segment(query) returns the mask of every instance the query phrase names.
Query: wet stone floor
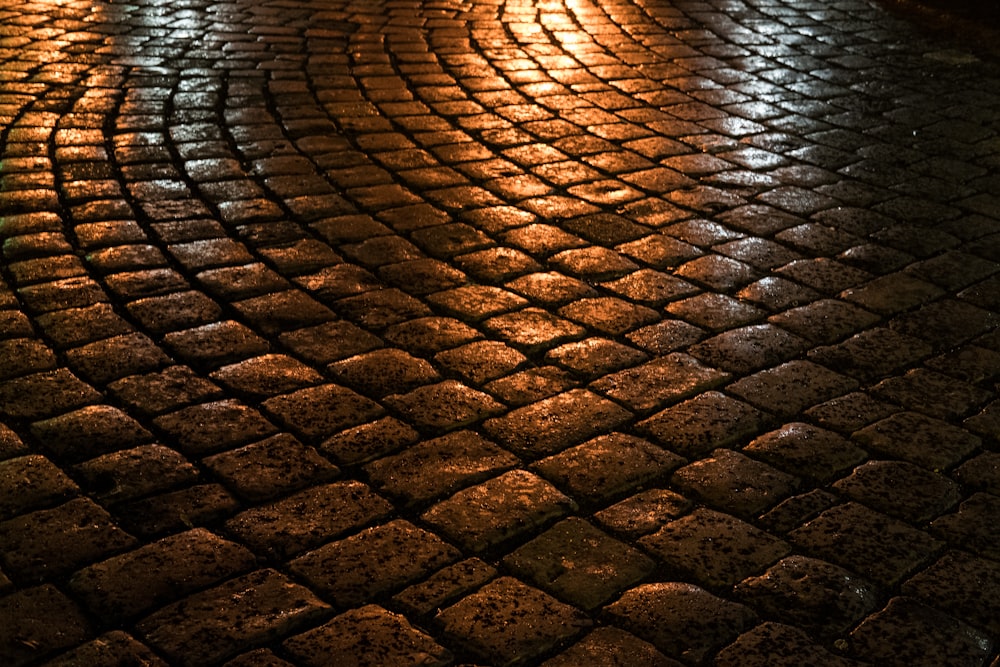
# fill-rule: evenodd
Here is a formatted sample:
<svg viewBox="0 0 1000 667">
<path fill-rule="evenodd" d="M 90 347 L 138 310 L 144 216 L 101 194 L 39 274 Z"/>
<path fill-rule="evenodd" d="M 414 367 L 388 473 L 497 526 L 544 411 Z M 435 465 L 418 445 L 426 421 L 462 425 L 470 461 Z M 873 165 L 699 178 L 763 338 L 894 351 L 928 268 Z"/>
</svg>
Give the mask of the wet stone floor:
<svg viewBox="0 0 1000 667">
<path fill-rule="evenodd" d="M 1000 666 L 1000 66 L 970 43 L 932 39 L 873 2 L 846 0 L 0 0 L 0 664 L 64 666 L 699 666 Z"/>
</svg>

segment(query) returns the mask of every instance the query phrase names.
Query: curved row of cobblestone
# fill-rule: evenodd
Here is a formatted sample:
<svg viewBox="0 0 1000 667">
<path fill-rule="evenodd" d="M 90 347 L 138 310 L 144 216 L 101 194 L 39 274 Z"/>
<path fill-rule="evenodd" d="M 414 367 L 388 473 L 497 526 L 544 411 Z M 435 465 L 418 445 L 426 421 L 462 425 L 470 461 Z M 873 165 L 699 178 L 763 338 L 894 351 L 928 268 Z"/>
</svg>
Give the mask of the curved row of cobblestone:
<svg viewBox="0 0 1000 667">
<path fill-rule="evenodd" d="M 0 2 L 0 236 L 3 240 L 0 345 L 0 660 L 6 664 L 390 664 L 991 664 L 1000 641 L 997 416 L 1000 202 L 997 68 L 964 52 L 929 43 L 864 2 L 593 0 L 382 2 L 325 1 Z"/>
</svg>

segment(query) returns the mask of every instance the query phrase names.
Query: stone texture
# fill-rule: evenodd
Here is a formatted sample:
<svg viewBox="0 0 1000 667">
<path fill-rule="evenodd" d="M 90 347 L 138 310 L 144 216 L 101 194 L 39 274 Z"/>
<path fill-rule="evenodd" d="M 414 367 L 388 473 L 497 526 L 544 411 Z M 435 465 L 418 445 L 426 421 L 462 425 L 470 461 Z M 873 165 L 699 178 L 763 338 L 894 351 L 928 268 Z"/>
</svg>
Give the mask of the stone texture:
<svg viewBox="0 0 1000 667">
<path fill-rule="evenodd" d="M 26 581 L 39 581 L 69 573 L 85 565 L 135 545 L 137 540 L 116 525 L 105 510 L 87 498 L 76 498 L 51 509 L 40 510 L 0 522 L 0 552 L 6 571 L 16 578 Z"/>
<path fill-rule="evenodd" d="M 740 379 L 730 386 L 730 391 L 758 408 L 789 417 L 798 414 L 806 408 L 841 395 L 857 388 L 857 383 L 850 378 L 808 361 L 793 360 L 776 367 Z"/>
<path fill-rule="evenodd" d="M 234 517 L 226 523 L 227 530 L 256 550 L 284 555 L 290 555 L 318 545 L 349 530 L 356 529 L 388 513 L 392 506 L 360 482 L 344 481 L 311 488 L 269 504 L 249 509 Z"/>
<path fill-rule="evenodd" d="M 999 314 L 956 300 L 944 299 L 926 305 L 915 311 L 898 315 L 889 325 L 902 334 L 922 339 L 940 351 L 948 350 L 979 335 L 995 329 L 1000 319 Z"/>
<path fill-rule="evenodd" d="M 613 538 L 582 520 L 571 517 L 557 524 L 504 558 L 503 564 L 513 572 L 560 598 L 586 610 L 594 609 L 607 601 L 616 594 L 645 577 L 654 569 L 654 562 L 639 551 Z"/>
<path fill-rule="evenodd" d="M 66 351 L 67 363 L 82 377 L 95 385 L 102 386 L 126 376 L 158 370 L 172 362 L 171 358 L 158 347 L 150 337 L 140 333 L 130 333 L 97 341 Z M 105 360 L 110 357 L 116 359 L 116 364 L 108 365 Z"/>
<path fill-rule="evenodd" d="M 890 458 L 901 459 L 931 470 L 940 470 L 949 468 L 971 453 L 980 444 L 980 439 L 964 430 L 937 419 L 910 412 L 902 412 L 890 416 L 858 431 L 852 438 L 868 451 Z"/>
<path fill-rule="evenodd" d="M 664 410 L 639 423 L 638 428 L 667 448 L 689 458 L 696 458 L 720 447 L 724 447 L 742 438 L 756 434 L 765 424 L 765 415 L 750 405 L 715 391 L 708 391 Z"/>
<path fill-rule="evenodd" d="M 460 552 L 431 533 L 401 519 L 370 528 L 342 540 L 329 543 L 300 556 L 289 563 L 290 571 L 340 608 L 353 607 L 397 589 L 457 559 Z"/>
<path fill-rule="evenodd" d="M 1000 495 L 1000 453 L 985 451 L 969 459 L 953 471 L 952 476 L 958 482 L 974 489 L 986 491 L 994 495 Z"/>
<path fill-rule="evenodd" d="M 46 663 L 54 667 L 72 667 L 76 665 L 115 665 L 140 664 L 152 667 L 166 667 L 167 663 L 149 648 L 124 631 L 112 630 Z"/>
<path fill-rule="evenodd" d="M 840 343 L 834 345 L 816 348 L 808 353 L 808 358 L 833 370 L 866 382 L 872 382 L 883 378 L 930 355 L 932 347 L 920 340 L 885 328 L 874 328 L 863 331 Z"/>
<path fill-rule="evenodd" d="M 511 577 L 501 577 L 439 613 L 435 619 L 447 636 L 467 647 L 474 655 L 498 665 L 514 665 L 536 658 L 562 642 L 573 637 L 590 624 L 585 615 L 538 590 L 530 587 Z"/>
<path fill-rule="evenodd" d="M 626 667 L 640 664 L 652 667 L 678 667 L 681 663 L 669 658 L 659 651 L 651 644 L 640 639 L 629 633 L 614 627 L 609 626 L 597 628 L 581 640 L 559 655 L 543 663 L 543 667 L 571 667 L 582 664 L 592 665 L 596 667 Z"/>
<path fill-rule="evenodd" d="M 972 385 L 926 369 L 915 369 L 900 377 L 889 378 L 881 382 L 871 390 L 874 395 L 883 400 L 901 405 L 910 410 L 941 419 L 953 419 L 968 414 L 988 401 L 991 394 Z"/>
<path fill-rule="evenodd" d="M 365 470 L 373 481 L 381 490 L 410 504 L 419 504 L 442 496 L 516 466 L 520 462 L 517 458 L 488 440 L 471 431 L 459 431 L 447 435 L 418 443 L 395 455 L 388 456 L 372 462 L 365 466 Z"/>
<path fill-rule="evenodd" d="M 880 592 L 875 586 L 847 570 L 820 560 L 803 556 L 794 555 L 783 559 L 771 567 L 763 574 L 743 580 L 733 589 L 738 598 L 755 609 L 763 616 L 777 619 L 790 625 L 827 638 L 838 638 L 881 605 Z"/>
<path fill-rule="evenodd" d="M 21 513 L 55 504 L 78 493 L 78 486 L 46 457 L 35 454 L 0 461 L 0 518 L 5 519 Z"/>
<path fill-rule="evenodd" d="M 0 663 L 264 665 L 351 664 L 770 664 L 996 663 L 995 593 L 1000 357 L 1000 206 L 996 26 L 980 21 L 947 34 L 920 12 L 900 16 L 868 2 L 496 2 L 206 1 L 105 3 L 0 1 L 0 498 Z M 662 585 L 702 587 L 692 597 L 644 595 Z M 270 567 L 249 593 L 248 572 Z"/>
<path fill-rule="evenodd" d="M 618 336 L 660 320 L 658 313 L 651 308 L 613 297 L 597 297 L 576 300 L 558 310 L 561 316 L 584 325 L 590 330 L 604 335 Z"/>
<path fill-rule="evenodd" d="M 216 322 L 166 334 L 164 340 L 171 352 L 179 358 L 195 366 L 218 367 L 269 352 L 270 348 L 268 342 L 243 324 L 230 320 L 222 322 Z"/>
<path fill-rule="evenodd" d="M 343 431 L 323 441 L 318 447 L 321 452 L 339 463 L 348 464 L 363 462 L 392 452 L 400 448 L 413 443 L 419 439 L 419 433 L 410 426 L 392 417 L 384 417 Z"/>
<path fill-rule="evenodd" d="M 326 624 L 286 640 L 282 646 L 302 664 L 312 667 L 333 664 L 355 667 L 374 667 L 387 664 L 441 666 L 451 663 L 451 654 L 426 634 L 414 627 L 402 616 L 375 605 L 367 605 L 336 616 Z"/>
<path fill-rule="evenodd" d="M 222 392 L 218 386 L 196 374 L 193 370 L 185 366 L 171 366 L 162 371 L 129 377 L 111 383 L 108 387 L 111 393 L 128 406 L 141 414 L 160 414 L 199 402 L 221 398 Z"/>
<path fill-rule="evenodd" d="M 177 442 L 181 452 L 193 456 L 203 455 L 263 438 L 277 432 L 277 427 L 255 409 L 236 400 L 226 400 L 194 405 L 156 418 L 153 423 Z"/>
<path fill-rule="evenodd" d="M 661 358 L 657 358 L 639 366 L 603 377 L 590 385 L 592 389 L 626 405 L 635 412 L 649 412 L 719 385 L 729 378 L 729 374 L 704 365 L 692 357 L 681 353 L 673 353 Z"/>
<path fill-rule="evenodd" d="M 878 585 L 889 587 L 901 582 L 904 578 L 930 559 L 942 546 L 940 542 L 900 521 L 853 503 L 831 507 L 811 521 L 791 532 L 788 537 L 794 544 L 812 554 L 836 564 L 846 567 Z"/>
<path fill-rule="evenodd" d="M 842 494 L 869 507 L 917 525 L 923 524 L 953 507 L 962 498 L 958 485 L 942 475 L 930 472 L 910 463 L 897 461 L 870 461 L 854 469 L 851 475 L 834 483 L 833 488 Z"/>
<path fill-rule="evenodd" d="M 70 580 L 69 587 L 84 603 L 87 609 L 105 619 L 129 619 L 229 577 L 251 569 L 255 563 L 255 558 L 249 551 L 202 528 L 196 528 L 181 534 L 169 537 L 90 566 L 75 573 Z"/>
<path fill-rule="evenodd" d="M 482 324 L 487 331 L 504 341 L 529 353 L 535 350 L 550 348 L 562 343 L 581 338 L 585 335 L 586 331 L 584 327 L 559 317 L 539 308 L 526 308 L 516 312 L 500 315 L 487 320 Z"/>
<path fill-rule="evenodd" d="M 269 399 L 263 403 L 264 409 L 308 442 L 314 442 L 330 436 L 345 428 L 358 425 L 382 414 L 382 408 L 372 401 L 346 388 L 331 384 L 324 384 Z"/>
<path fill-rule="evenodd" d="M 774 533 L 785 534 L 840 502 L 838 497 L 826 491 L 819 489 L 812 490 L 789 498 L 781 502 L 774 508 L 759 518 L 762 527 Z"/>
<path fill-rule="evenodd" d="M 808 416 L 816 421 L 819 426 L 843 433 L 849 434 L 890 415 L 900 410 L 896 407 L 876 400 L 866 393 L 862 392 L 852 392 L 830 400 L 810 408 L 805 412 Z"/>
<path fill-rule="evenodd" d="M 575 389 L 512 411 L 503 416 L 488 420 L 484 424 L 485 430 L 494 440 L 518 454 L 530 457 L 538 457 L 560 451 L 585 440 L 603 431 L 617 427 L 631 417 L 630 413 L 618 405 L 587 390 Z"/>
<path fill-rule="evenodd" d="M 708 587 L 730 586 L 749 575 L 762 570 L 789 552 L 789 545 L 775 537 L 740 520 L 713 510 L 699 508 L 687 515 L 668 523 L 656 532 L 640 539 L 638 543 L 671 568 L 692 578 L 701 585 Z"/>
<path fill-rule="evenodd" d="M 223 367 L 213 372 L 209 377 L 231 390 L 243 394 L 265 398 L 291 392 L 302 388 L 320 383 L 323 377 L 310 367 L 286 355 L 268 354 Z"/>
<path fill-rule="evenodd" d="M 423 520 L 466 548 L 476 552 L 482 552 L 539 527 L 576 509 L 575 503 L 552 486 L 537 476 L 520 470 L 514 470 L 459 492 L 434 506 L 422 515 Z"/>
<path fill-rule="evenodd" d="M 386 403 L 400 413 L 416 426 L 432 431 L 447 431 L 465 427 L 503 411 L 503 406 L 490 396 L 454 380 L 445 380 L 436 384 L 424 386 L 404 394 L 396 394 L 386 399 Z"/>
<path fill-rule="evenodd" d="M 201 462 L 239 496 L 250 502 L 258 502 L 301 489 L 312 484 L 328 481 L 338 476 L 339 470 L 313 448 L 305 445 L 289 434 L 280 433 L 264 440 L 206 458 Z"/>
<path fill-rule="evenodd" d="M 754 613 L 746 607 L 715 596 L 695 585 L 677 582 L 644 584 L 625 592 L 618 601 L 606 607 L 605 611 L 614 622 L 623 626 L 640 638 L 651 643 L 666 654 L 691 664 L 698 664 L 707 659 L 709 655 L 734 639 L 752 626 L 756 618 Z"/>
<path fill-rule="evenodd" d="M 430 615 L 462 597 L 475 591 L 497 575 L 497 569 L 478 558 L 471 558 L 443 568 L 422 581 L 412 585 L 393 596 L 393 602 L 403 608 L 408 613 L 420 617 Z"/>
<path fill-rule="evenodd" d="M 800 422 L 792 422 L 755 439 L 746 446 L 743 451 L 789 473 L 812 481 L 827 482 L 839 476 L 850 467 L 862 462 L 866 457 L 866 453 L 843 437 L 833 432 Z"/>
<path fill-rule="evenodd" d="M 683 459 L 640 438 L 619 433 L 609 433 L 541 460 L 534 465 L 535 470 L 566 492 L 583 506 L 601 505 L 614 498 L 664 476 L 671 470 L 683 463 Z"/>
<path fill-rule="evenodd" d="M 192 527 L 214 524 L 241 510 L 238 501 L 219 484 L 204 483 L 121 504 L 114 508 L 115 516 L 128 531 L 145 539 L 182 531 Z"/>
<path fill-rule="evenodd" d="M 997 611 L 997 597 L 994 592 L 1000 582 L 1000 568 L 995 561 L 984 559 L 956 550 L 947 552 L 936 562 L 904 583 L 902 589 L 903 594 L 919 599 L 924 603 L 947 613 L 995 636 L 1000 628 L 1000 616 Z"/>
<path fill-rule="evenodd" d="M 627 368 L 648 360 L 648 356 L 640 351 L 606 338 L 595 337 L 562 345 L 546 353 L 546 360 L 559 365 L 587 379 L 595 379 L 603 375 Z"/>
<path fill-rule="evenodd" d="M 671 478 L 672 484 L 680 490 L 709 505 L 745 518 L 750 518 L 772 507 L 796 490 L 800 479 L 731 450 L 721 449 L 713 452 L 710 457 L 693 462 L 677 470 Z"/>
<path fill-rule="evenodd" d="M 235 654 L 242 647 L 265 644 L 290 634 L 303 625 L 316 620 L 326 613 L 328 606 L 305 589 L 274 570 L 263 569 L 237 578 L 168 606 L 140 621 L 137 627 L 142 636 L 154 647 L 166 654 L 174 664 L 197 665 L 220 661 Z"/>
<path fill-rule="evenodd" d="M 977 414 L 970 417 L 963 422 L 963 426 L 977 434 L 988 437 L 992 434 L 997 432 L 998 424 L 1000 421 L 1000 403 L 993 401 Z"/>
<path fill-rule="evenodd" d="M 864 660 L 877 663 L 892 660 L 944 662 L 958 662 L 966 664 L 983 664 L 990 654 L 991 642 L 986 635 L 963 623 L 909 598 L 899 597 L 892 599 L 885 609 L 869 618 L 851 633 L 851 648 L 853 654 Z"/>
<path fill-rule="evenodd" d="M 518 351 L 502 343 L 495 341 L 476 341 L 463 346 L 438 353 L 435 357 L 435 361 L 442 365 L 446 370 L 458 374 L 464 381 L 480 386 L 490 381 L 506 376 L 525 365 L 529 359 Z"/>
<path fill-rule="evenodd" d="M 608 529 L 616 533 L 633 539 L 656 531 L 668 522 L 685 514 L 691 509 L 693 502 L 670 490 L 656 488 L 639 492 L 594 514 L 594 519 Z"/>
<path fill-rule="evenodd" d="M 714 664 L 719 667 L 742 666 L 782 666 L 793 667 L 804 663 L 834 667 L 849 667 L 864 664 L 836 655 L 814 641 L 804 632 L 791 626 L 770 622 L 765 622 L 739 637 L 735 642 L 724 649 L 716 656 Z"/>
<path fill-rule="evenodd" d="M 878 316 L 865 310 L 839 300 L 829 299 L 821 299 L 808 304 L 796 307 L 774 315 L 769 318 L 770 322 L 818 344 L 832 344 L 878 322 Z"/>
<path fill-rule="evenodd" d="M 996 559 L 1000 551 L 1000 531 L 997 526 L 990 518 L 1000 505 L 1000 498 L 986 493 L 978 492 L 965 499 L 954 512 L 941 516 L 931 524 L 936 533 L 954 544 L 986 557 Z"/>
<path fill-rule="evenodd" d="M 0 382 L 0 415 L 15 419 L 24 419 L 36 421 L 57 416 L 70 411 L 100 402 L 101 396 L 99 392 L 72 374 L 68 369 L 62 368 L 36 373 Z"/>
<path fill-rule="evenodd" d="M 159 492 L 163 492 L 195 481 L 199 474 L 197 468 L 178 452 L 160 445 L 144 445 L 139 447 L 106 454 L 77 465 L 73 468 L 73 472 L 92 496 L 106 505 L 110 506 Z"/>
<path fill-rule="evenodd" d="M 567 372 L 555 366 L 548 365 L 535 368 L 529 368 L 509 376 L 493 381 L 483 388 L 511 407 L 522 407 L 534 401 L 547 399 L 577 386 L 578 382 Z"/>
<path fill-rule="evenodd" d="M 807 341 L 770 324 L 759 324 L 732 329 L 701 342 L 689 348 L 690 353 L 704 363 L 728 372 L 747 373 L 772 366 L 795 357 L 808 348 Z"/>
<path fill-rule="evenodd" d="M 46 584 L 13 593 L 0 599 L 0 617 L 5 618 L 5 630 L 0 636 L 0 653 L 13 666 L 19 667 L 35 662 L 39 659 L 56 651 L 68 648 L 86 639 L 90 631 L 89 622 L 79 608 L 53 585 Z"/>
</svg>

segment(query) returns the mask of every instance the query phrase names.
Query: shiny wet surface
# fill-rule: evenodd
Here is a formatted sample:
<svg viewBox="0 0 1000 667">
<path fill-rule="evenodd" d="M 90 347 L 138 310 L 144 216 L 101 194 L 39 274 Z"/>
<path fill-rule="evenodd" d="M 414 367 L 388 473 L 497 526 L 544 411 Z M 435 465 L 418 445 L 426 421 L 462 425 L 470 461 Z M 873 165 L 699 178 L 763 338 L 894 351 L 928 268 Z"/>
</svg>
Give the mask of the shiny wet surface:
<svg viewBox="0 0 1000 667">
<path fill-rule="evenodd" d="M 1000 180 L 1000 69 L 959 42 L 930 41 L 878 7 L 862 2 L 583 0 L 541 2 L 143 1 L 117 3 L 0 0 L 0 239 L 0 663 L 9 664 L 347 665 L 995 664 L 1000 632 L 1000 421 Z"/>
</svg>

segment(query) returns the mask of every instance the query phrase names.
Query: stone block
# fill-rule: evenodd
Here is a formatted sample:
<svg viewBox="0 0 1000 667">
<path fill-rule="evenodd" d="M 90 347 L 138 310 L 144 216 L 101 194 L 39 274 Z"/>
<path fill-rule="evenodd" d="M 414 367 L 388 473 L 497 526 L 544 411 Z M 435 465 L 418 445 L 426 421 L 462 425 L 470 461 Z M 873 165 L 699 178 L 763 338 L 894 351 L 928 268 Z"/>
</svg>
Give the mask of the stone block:
<svg viewBox="0 0 1000 667">
<path fill-rule="evenodd" d="M 219 586 L 197 593 L 164 608 L 140 621 L 136 627 L 147 642 L 167 656 L 173 664 L 192 667 L 219 662 L 249 647 L 264 645 L 291 634 L 304 625 L 317 621 L 328 613 L 329 607 L 310 592 L 276 571 L 264 569 L 231 580 Z"/>
<path fill-rule="evenodd" d="M 639 539 L 639 544 L 667 566 L 690 577 L 703 586 L 716 588 L 730 586 L 774 563 L 790 551 L 788 544 L 764 531 L 726 514 L 700 507 L 687 515 L 668 523 L 656 532 Z"/>
<path fill-rule="evenodd" d="M 932 558 L 944 546 L 941 542 L 902 522 L 855 503 L 849 503 L 830 508 L 811 521 L 789 533 L 789 540 L 810 556 L 821 558 L 855 572 L 867 580 L 887 588 L 894 586 Z"/>
<path fill-rule="evenodd" d="M 464 547 L 478 553 L 524 535 L 576 509 L 575 503 L 536 475 L 520 470 L 514 470 L 459 492 L 429 509 L 421 518 Z"/>
<path fill-rule="evenodd" d="M 563 642 L 572 638 L 591 623 L 581 612 L 511 577 L 503 577 L 492 582 L 439 613 L 435 620 L 446 636 L 459 643 L 483 660 L 488 660 L 499 667 L 520 664 L 537 658 Z"/>
<path fill-rule="evenodd" d="M 243 547 L 219 537 L 201 527 L 165 538 L 79 570 L 70 578 L 69 587 L 91 612 L 109 622 L 132 618 L 227 578 L 251 569 L 255 564 L 255 557 Z"/>
<path fill-rule="evenodd" d="M 361 482 L 343 481 L 306 489 L 284 499 L 246 510 L 226 522 L 226 529 L 260 553 L 272 553 L 285 558 L 317 546 L 348 531 L 357 529 L 391 512 L 392 506 Z"/>
<path fill-rule="evenodd" d="M 741 633 L 753 626 L 757 616 L 748 607 L 720 598 L 695 585 L 677 582 L 661 582 L 641 585 L 625 592 L 620 599 L 604 608 L 606 613 L 613 623 L 622 626 L 668 655 L 688 664 L 701 664 L 713 653 L 732 641 Z"/>
<path fill-rule="evenodd" d="M 323 667 L 327 665 L 342 665 L 346 667 L 380 667 L 384 665 L 424 665 L 428 667 L 443 667 L 452 663 L 452 654 L 424 632 L 412 626 L 403 616 L 390 612 L 379 606 L 371 604 L 338 615 L 324 625 L 286 640 L 283 645 L 286 651 L 306 667 Z"/>
<path fill-rule="evenodd" d="M 353 607 L 396 590 L 458 559 L 460 552 L 433 534 L 404 520 L 394 520 L 362 531 L 345 539 L 329 543 L 300 556 L 289 563 L 290 570 L 326 598 L 341 608 Z"/>
<path fill-rule="evenodd" d="M 137 540 L 116 525 L 106 511 L 88 499 L 78 498 L 50 509 L 40 510 L 0 522 L 0 549 L 6 569 L 15 580 L 28 581 L 40 581 L 64 575 L 95 561 L 133 546 Z"/>
<path fill-rule="evenodd" d="M 4 623 L 4 630 L 0 635 L 0 655 L 10 667 L 23 667 L 57 651 L 69 648 L 86 640 L 90 635 L 90 624 L 79 608 L 53 585 L 45 584 L 34 588 L 28 588 L 0 598 L 0 616 Z"/>
<path fill-rule="evenodd" d="M 571 517 L 559 523 L 505 557 L 502 563 L 514 573 L 558 597 L 586 610 L 594 609 L 651 573 L 655 566 L 654 562 L 641 552 L 611 537 L 583 520 Z"/>
</svg>

